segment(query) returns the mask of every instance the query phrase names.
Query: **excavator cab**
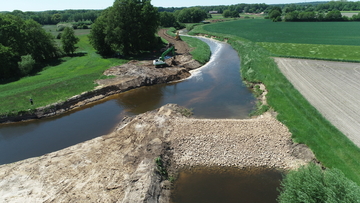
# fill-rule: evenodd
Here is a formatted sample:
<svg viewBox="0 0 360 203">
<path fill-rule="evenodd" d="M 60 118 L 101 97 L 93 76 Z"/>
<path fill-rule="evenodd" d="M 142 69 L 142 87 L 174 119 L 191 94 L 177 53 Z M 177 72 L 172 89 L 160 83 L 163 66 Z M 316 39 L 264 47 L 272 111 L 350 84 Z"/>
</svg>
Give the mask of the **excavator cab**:
<svg viewBox="0 0 360 203">
<path fill-rule="evenodd" d="M 168 58 L 166 58 L 168 53 L 172 52 L 172 55 L 175 56 L 175 48 L 173 44 L 169 43 L 167 47 L 168 47 L 167 50 L 165 50 L 159 58 L 160 59 L 157 59 L 153 60 L 153 65 L 155 65 L 157 67 L 161 67 L 165 65 L 167 65 L 165 61 Z"/>
<path fill-rule="evenodd" d="M 176 32 L 175 40 L 182 40 L 180 38 L 179 31 Z"/>
</svg>

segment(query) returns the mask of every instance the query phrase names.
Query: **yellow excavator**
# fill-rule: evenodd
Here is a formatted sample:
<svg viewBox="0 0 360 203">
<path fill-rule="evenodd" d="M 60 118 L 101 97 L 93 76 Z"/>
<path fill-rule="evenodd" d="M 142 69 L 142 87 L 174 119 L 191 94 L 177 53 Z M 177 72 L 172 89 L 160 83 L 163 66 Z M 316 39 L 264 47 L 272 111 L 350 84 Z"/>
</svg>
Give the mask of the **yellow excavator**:
<svg viewBox="0 0 360 203">
<path fill-rule="evenodd" d="M 180 38 L 179 31 L 176 32 L 175 40 L 182 40 Z"/>
</svg>

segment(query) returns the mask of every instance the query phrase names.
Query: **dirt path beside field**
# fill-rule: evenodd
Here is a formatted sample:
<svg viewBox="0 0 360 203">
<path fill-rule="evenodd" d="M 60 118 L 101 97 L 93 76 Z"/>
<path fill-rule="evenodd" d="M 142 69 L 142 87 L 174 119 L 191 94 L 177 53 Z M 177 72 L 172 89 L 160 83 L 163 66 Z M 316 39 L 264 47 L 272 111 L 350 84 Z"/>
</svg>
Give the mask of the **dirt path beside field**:
<svg viewBox="0 0 360 203">
<path fill-rule="evenodd" d="M 311 60 L 300 59 L 278 58 L 274 58 L 283 73 L 294 86 L 321 114 L 358 146 L 360 147 L 360 81 L 360 63 L 333 62 L 329 61 Z"/>
<path fill-rule="evenodd" d="M 171 36 L 167 34 L 167 29 L 160 29 L 158 33 L 159 36 L 165 39 L 170 43 L 174 44 L 176 49 L 177 54 L 180 55 L 184 55 L 189 54 L 190 50 L 188 44 L 181 40 L 175 40 L 174 37 Z"/>
</svg>

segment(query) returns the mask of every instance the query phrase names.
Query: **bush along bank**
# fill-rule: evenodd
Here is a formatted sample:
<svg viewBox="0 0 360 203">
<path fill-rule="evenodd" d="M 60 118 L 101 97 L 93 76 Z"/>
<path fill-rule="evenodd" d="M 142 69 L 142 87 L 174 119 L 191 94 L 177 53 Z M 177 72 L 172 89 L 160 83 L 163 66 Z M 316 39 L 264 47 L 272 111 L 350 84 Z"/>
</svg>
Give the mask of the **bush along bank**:
<svg viewBox="0 0 360 203">
<path fill-rule="evenodd" d="M 360 175 L 358 172 L 360 169 L 360 149 L 356 146 L 342 133 L 337 129 L 318 112 L 292 85 L 281 72 L 267 50 L 253 42 L 233 35 L 224 35 L 220 33 L 214 33 L 206 31 L 203 26 L 198 26 L 189 34 L 203 34 L 220 38 L 227 38 L 230 45 L 239 53 L 241 60 L 241 76 L 244 81 L 255 83 L 263 83 L 268 91 L 267 97 L 267 101 L 270 107 L 274 109 L 278 114 L 277 119 L 288 127 L 295 142 L 306 144 L 313 151 L 317 158 L 325 167 L 332 168 L 338 168 L 349 178 L 360 185 Z"/>
</svg>

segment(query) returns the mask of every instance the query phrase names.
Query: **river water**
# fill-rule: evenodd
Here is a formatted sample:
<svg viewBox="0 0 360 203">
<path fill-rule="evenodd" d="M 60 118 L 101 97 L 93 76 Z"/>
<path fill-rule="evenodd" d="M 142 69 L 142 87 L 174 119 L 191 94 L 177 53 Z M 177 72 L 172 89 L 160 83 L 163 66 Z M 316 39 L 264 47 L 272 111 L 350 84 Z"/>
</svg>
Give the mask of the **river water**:
<svg viewBox="0 0 360 203">
<path fill-rule="evenodd" d="M 38 156 L 58 150 L 111 132 L 124 116 L 128 116 L 140 114 L 157 108 L 168 103 L 175 103 L 193 109 L 194 116 L 198 118 L 248 118 L 249 113 L 254 109 L 255 99 L 251 93 L 241 81 L 239 69 L 240 65 L 240 61 L 236 51 L 228 44 L 205 38 L 199 38 L 209 44 L 212 54 L 210 61 L 203 67 L 193 72 L 191 77 L 183 81 L 140 88 L 116 95 L 110 97 L 101 101 L 56 117 L 17 123 L 0 125 L 0 164 L 9 163 L 32 157 Z"/>
<path fill-rule="evenodd" d="M 177 179 L 174 183 L 174 187 L 171 193 L 171 203 L 250 203 L 254 202 L 259 203 L 276 203 L 279 192 L 277 189 L 280 185 L 280 181 L 282 178 L 282 172 L 273 169 L 259 168 L 240 169 L 228 167 L 223 167 L 219 168 L 204 168 L 180 171 Z"/>
</svg>

